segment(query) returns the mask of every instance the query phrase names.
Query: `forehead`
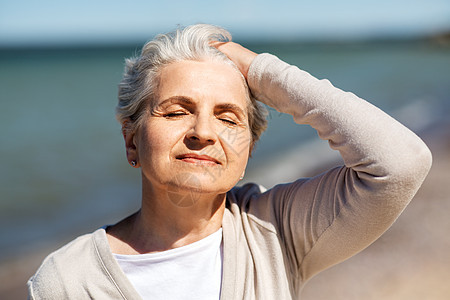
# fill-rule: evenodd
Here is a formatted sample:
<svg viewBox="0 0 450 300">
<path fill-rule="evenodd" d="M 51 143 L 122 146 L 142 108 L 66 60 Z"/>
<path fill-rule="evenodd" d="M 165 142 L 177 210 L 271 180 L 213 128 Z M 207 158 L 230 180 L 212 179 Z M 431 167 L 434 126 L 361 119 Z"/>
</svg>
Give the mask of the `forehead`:
<svg viewBox="0 0 450 300">
<path fill-rule="evenodd" d="M 245 107 L 249 98 L 247 88 L 239 71 L 235 68 L 227 63 L 214 61 L 180 61 L 169 64 L 161 70 L 159 78 L 158 91 L 159 99 L 163 100 L 169 97 L 176 96 L 187 96 L 191 98 L 201 100 L 208 99 L 212 101 L 227 102 L 231 102 L 235 104 L 239 104 Z"/>
</svg>

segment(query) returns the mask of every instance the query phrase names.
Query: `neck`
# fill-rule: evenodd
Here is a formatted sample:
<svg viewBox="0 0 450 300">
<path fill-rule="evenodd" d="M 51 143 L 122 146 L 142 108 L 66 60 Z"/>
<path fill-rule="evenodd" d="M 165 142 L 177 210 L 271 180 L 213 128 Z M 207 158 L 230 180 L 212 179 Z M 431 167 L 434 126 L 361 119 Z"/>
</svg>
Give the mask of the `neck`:
<svg viewBox="0 0 450 300">
<path fill-rule="evenodd" d="M 215 232 L 221 227 L 225 204 L 226 194 L 213 194 L 197 193 L 190 191 L 172 193 L 166 189 L 159 190 L 150 185 L 143 184 L 142 208 L 133 218 L 130 224 L 132 228 L 131 246 L 139 253 L 144 253 L 162 251 L 183 246 L 197 241 Z"/>
</svg>

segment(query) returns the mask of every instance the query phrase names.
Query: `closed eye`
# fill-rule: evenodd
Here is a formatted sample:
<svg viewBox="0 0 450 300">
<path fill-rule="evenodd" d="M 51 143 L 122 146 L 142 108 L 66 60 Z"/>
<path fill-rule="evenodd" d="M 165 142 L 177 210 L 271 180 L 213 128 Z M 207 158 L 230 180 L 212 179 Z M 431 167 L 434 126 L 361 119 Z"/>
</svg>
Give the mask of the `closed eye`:
<svg viewBox="0 0 450 300">
<path fill-rule="evenodd" d="M 188 115 L 187 114 L 185 111 L 178 111 L 174 112 L 171 112 L 164 114 L 164 117 L 169 118 L 179 117 L 184 115 Z"/>
<path fill-rule="evenodd" d="M 221 121 L 227 123 L 231 125 L 236 125 L 238 124 L 234 121 L 230 119 L 224 118 L 220 118 Z"/>
</svg>

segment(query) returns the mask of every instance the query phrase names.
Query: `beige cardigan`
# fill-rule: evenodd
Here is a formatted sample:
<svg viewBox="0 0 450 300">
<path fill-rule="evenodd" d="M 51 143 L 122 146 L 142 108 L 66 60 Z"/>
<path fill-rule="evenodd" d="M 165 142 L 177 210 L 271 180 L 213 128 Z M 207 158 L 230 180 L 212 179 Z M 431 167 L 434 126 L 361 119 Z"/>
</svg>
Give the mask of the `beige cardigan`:
<svg viewBox="0 0 450 300">
<path fill-rule="evenodd" d="M 344 92 L 334 87 L 326 80 L 319 80 L 296 67 L 288 65 L 270 54 L 260 54 L 252 63 L 248 76 L 249 85 L 254 96 L 281 112 L 292 114 L 296 123 L 309 125 L 316 129 L 320 137 L 329 141 L 330 146 L 341 153 L 345 164 L 313 178 L 300 179 L 294 183 L 279 185 L 265 192 L 257 185 L 251 184 L 231 190 L 227 196 L 227 205 L 223 221 L 224 254 L 221 299 L 298 299 L 302 287 L 308 279 L 322 270 L 346 259 L 364 249 L 389 228 L 412 198 L 422 183 L 431 166 L 431 155 L 424 143 L 412 132 L 377 108 L 352 94 Z M 93 233 L 82 236 L 48 256 L 28 283 L 30 299 L 136 299 L 140 298 L 112 255 L 104 229 L 99 229 Z"/>
</svg>

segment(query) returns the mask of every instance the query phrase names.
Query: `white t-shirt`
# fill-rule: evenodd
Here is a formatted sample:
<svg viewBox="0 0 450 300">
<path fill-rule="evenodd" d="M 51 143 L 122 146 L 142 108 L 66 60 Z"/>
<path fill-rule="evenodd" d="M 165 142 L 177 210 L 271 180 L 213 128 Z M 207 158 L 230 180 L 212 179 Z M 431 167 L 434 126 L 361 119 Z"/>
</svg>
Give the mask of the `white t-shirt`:
<svg viewBox="0 0 450 300">
<path fill-rule="evenodd" d="M 220 295 L 222 276 L 223 248 L 222 237 L 222 227 L 218 231 L 201 240 L 185 246 L 161 252 L 136 255 L 124 255 L 114 254 L 114 255 L 122 269 L 143 299 L 219 299 Z"/>
</svg>

